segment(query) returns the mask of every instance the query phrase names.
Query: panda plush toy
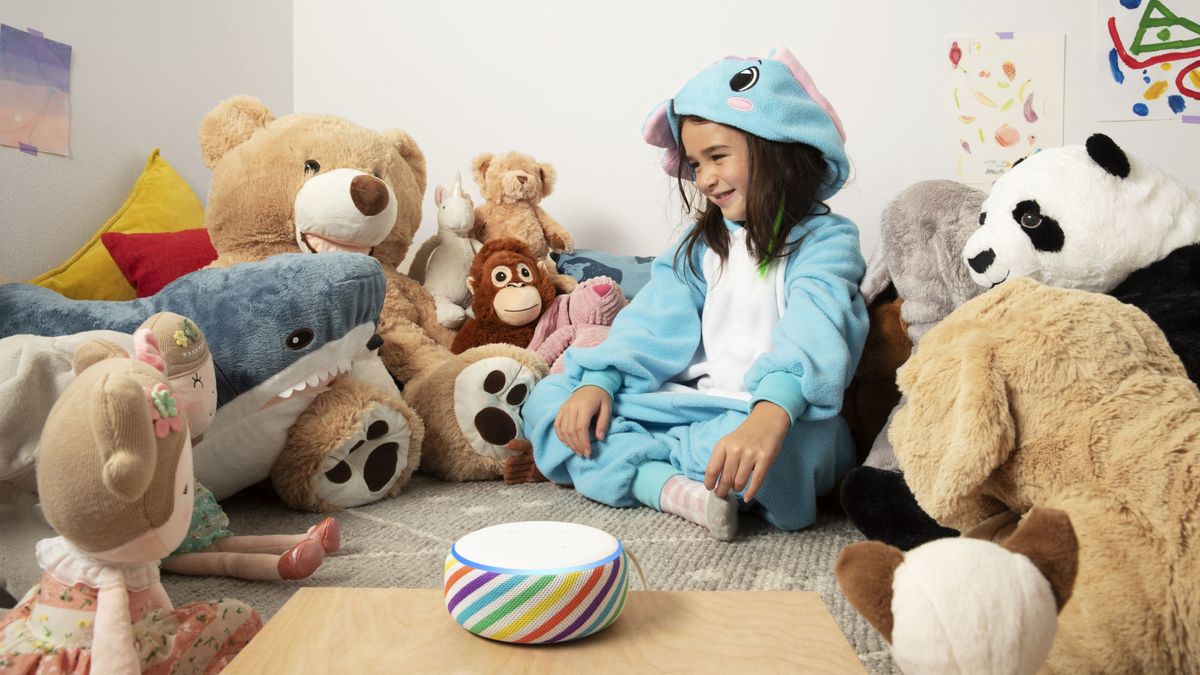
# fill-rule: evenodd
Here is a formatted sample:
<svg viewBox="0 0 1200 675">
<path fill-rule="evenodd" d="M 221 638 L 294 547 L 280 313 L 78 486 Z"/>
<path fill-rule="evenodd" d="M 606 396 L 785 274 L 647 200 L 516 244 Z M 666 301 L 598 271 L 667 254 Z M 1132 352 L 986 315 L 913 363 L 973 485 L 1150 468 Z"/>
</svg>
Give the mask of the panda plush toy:
<svg viewBox="0 0 1200 675">
<path fill-rule="evenodd" d="M 1019 162 L 997 181 L 981 208 L 979 229 L 967 240 L 962 256 L 973 281 L 987 289 L 1012 278 L 1026 276 L 1051 286 L 1107 293 L 1146 312 L 1160 326 L 1194 382 L 1200 375 L 1200 198 L 1180 181 L 1118 147 L 1107 135 L 1093 134 L 1083 146 L 1070 146 L 1042 151 Z"/>
<path fill-rule="evenodd" d="M 1048 285 L 1106 293 L 1142 310 L 1158 324 L 1194 382 L 1200 382 L 1200 198 L 1179 180 L 1122 149 L 1107 135 L 1093 134 L 1083 146 L 1068 146 L 1041 151 L 1017 163 L 994 184 L 979 213 L 980 226 L 967 240 L 961 255 L 972 281 L 987 290 L 1015 277 L 1030 277 Z M 863 467 L 855 475 L 857 493 L 870 495 L 869 508 L 846 509 L 856 526 L 868 536 L 905 550 L 954 532 L 940 526 L 922 511 L 900 474 Z"/>
</svg>

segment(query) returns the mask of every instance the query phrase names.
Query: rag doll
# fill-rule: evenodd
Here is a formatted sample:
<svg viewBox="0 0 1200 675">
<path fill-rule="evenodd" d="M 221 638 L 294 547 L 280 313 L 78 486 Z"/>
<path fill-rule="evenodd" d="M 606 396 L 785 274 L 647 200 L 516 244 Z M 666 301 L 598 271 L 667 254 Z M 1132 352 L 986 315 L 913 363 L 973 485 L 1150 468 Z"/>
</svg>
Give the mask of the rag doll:
<svg viewBox="0 0 1200 675">
<path fill-rule="evenodd" d="M 37 483 L 44 517 L 60 536 L 40 541 L 36 556 L 45 573 L 17 606 L 0 619 L 0 671 L 26 673 L 63 673 L 220 672 L 261 628 L 260 615 L 242 602 L 230 600 L 191 603 L 174 609 L 159 579 L 159 561 L 177 547 L 186 534 L 193 507 L 194 485 L 191 439 L 165 374 L 142 359 L 132 359 L 113 343 L 91 342 L 78 349 L 73 361 L 77 375 L 50 411 L 38 448 Z"/>
<path fill-rule="evenodd" d="M 185 539 L 162 564 L 162 569 L 179 574 L 224 576 L 253 580 L 273 581 L 306 578 L 323 563 L 324 554 L 336 551 L 340 545 L 340 531 L 335 518 L 328 517 L 303 534 L 283 535 L 236 536 L 228 529 L 229 520 L 210 491 L 196 481 L 193 513 Z M 190 319 L 165 311 L 151 316 L 135 334 L 135 347 L 139 356 L 165 373 L 175 397 L 177 411 L 187 422 L 193 442 L 198 442 L 214 417 L 217 401 L 214 364 L 203 333 Z"/>
</svg>

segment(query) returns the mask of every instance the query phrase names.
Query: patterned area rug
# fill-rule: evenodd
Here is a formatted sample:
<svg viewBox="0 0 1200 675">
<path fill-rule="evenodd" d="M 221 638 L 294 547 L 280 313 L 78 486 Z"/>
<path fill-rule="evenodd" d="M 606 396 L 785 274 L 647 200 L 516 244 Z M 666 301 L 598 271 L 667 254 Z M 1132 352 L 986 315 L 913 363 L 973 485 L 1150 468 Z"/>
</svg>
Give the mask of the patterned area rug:
<svg viewBox="0 0 1200 675">
<path fill-rule="evenodd" d="M 309 579 L 298 582 L 267 583 L 163 574 L 163 583 L 175 604 L 225 597 L 240 599 L 259 609 L 266 619 L 275 613 L 300 586 L 320 586 L 440 588 L 443 562 L 453 542 L 469 531 L 504 522 L 530 520 L 560 520 L 592 525 L 619 537 L 639 560 L 651 590 L 800 590 L 818 592 L 867 670 L 872 673 L 898 673 L 882 639 L 847 603 L 833 576 L 832 566 L 841 547 L 863 538 L 843 515 L 823 515 L 813 527 L 797 533 L 782 533 L 754 516 L 743 514 L 737 539 L 727 543 L 710 540 L 700 528 L 681 519 L 645 508 L 615 509 L 587 500 L 572 490 L 549 484 L 506 486 L 501 483 L 445 483 L 418 475 L 401 496 L 338 514 L 344 545 Z M 266 488 L 254 487 L 224 502 L 235 534 L 301 533 L 320 519 L 315 515 L 288 510 Z M 6 576 L 13 588 L 27 588 L 40 576 L 33 558 L 33 542 L 51 534 L 42 523 L 21 525 L 13 510 L 0 510 L 0 577 Z"/>
<path fill-rule="evenodd" d="M 344 545 L 309 580 L 272 584 L 163 574 L 165 586 L 176 604 L 219 596 L 236 597 L 260 609 L 266 618 L 276 612 L 297 588 L 306 586 L 403 587 L 441 587 L 443 562 L 453 542 L 472 530 L 504 522 L 530 520 L 560 520 L 592 525 L 619 537 L 640 561 L 651 590 L 805 590 L 819 593 L 869 673 L 898 673 L 881 638 L 847 603 L 833 576 L 832 565 L 842 546 L 863 538 L 844 516 L 824 515 L 813 528 L 797 533 L 782 533 L 755 517 L 743 514 L 738 539 L 727 544 L 709 539 L 700 528 L 681 519 L 645 508 L 615 509 L 590 501 L 571 490 L 548 484 L 506 486 L 500 483 L 445 483 L 418 475 L 400 497 L 338 514 Z M 287 510 L 266 490 L 247 490 L 224 503 L 235 534 L 299 533 L 317 521 L 315 516 Z"/>
</svg>

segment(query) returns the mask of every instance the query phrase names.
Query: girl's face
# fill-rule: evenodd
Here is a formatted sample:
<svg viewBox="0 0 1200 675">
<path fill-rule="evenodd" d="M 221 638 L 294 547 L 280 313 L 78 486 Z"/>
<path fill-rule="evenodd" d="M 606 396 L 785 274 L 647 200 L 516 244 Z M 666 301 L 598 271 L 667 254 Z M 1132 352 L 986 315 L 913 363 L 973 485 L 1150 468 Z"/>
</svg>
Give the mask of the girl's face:
<svg viewBox="0 0 1200 675">
<path fill-rule="evenodd" d="M 709 201 L 717 205 L 726 219 L 737 222 L 744 222 L 746 218 L 749 177 L 749 149 L 744 133 L 736 129 L 717 123 L 696 121 L 684 119 L 681 129 L 681 138 L 687 162 L 694 172 L 696 185 Z"/>
</svg>

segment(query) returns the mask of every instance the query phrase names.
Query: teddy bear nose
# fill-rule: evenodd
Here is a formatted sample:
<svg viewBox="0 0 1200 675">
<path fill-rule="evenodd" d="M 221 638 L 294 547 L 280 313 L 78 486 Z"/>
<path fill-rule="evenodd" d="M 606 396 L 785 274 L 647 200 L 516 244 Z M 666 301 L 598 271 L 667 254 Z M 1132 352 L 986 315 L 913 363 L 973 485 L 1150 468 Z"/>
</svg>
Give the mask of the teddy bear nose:
<svg viewBox="0 0 1200 675">
<path fill-rule="evenodd" d="M 359 175 L 352 180 L 350 188 L 351 197 L 358 210 L 366 216 L 373 216 L 378 214 L 386 208 L 389 202 L 388 192 L 384 183 L 380 180 L 371 176 Z"/>
<path fill-rule="evenodd" d="M 595 293 L 601 297 L 605 297 L 612 289 L 612 284 L 598 284 L 592 287 Z"/>
<path fill-rule="evenodd" d="M 519 183 L 524 184 L 526 183 L 528 179 L 526 176 L 522 175 L 515 176 L 519 182 Z"/>
</svg>

